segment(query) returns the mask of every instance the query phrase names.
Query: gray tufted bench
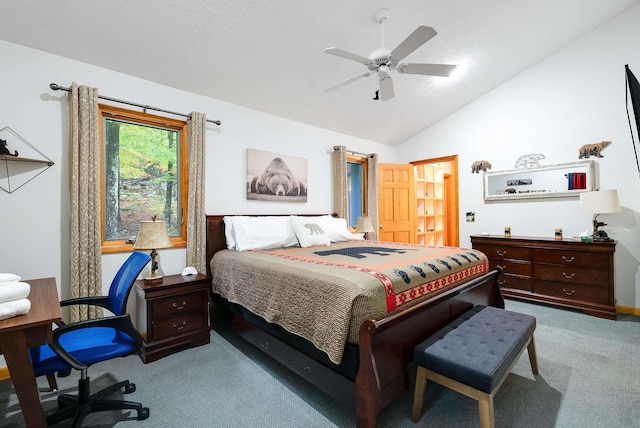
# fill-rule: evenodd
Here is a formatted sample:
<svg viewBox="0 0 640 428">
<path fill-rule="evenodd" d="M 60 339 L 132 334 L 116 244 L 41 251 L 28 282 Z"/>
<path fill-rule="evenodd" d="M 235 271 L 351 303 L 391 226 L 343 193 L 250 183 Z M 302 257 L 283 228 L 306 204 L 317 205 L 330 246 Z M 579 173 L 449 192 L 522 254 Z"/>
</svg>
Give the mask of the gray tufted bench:
<svg viewBox="0 0 640 428">
<path fill-rule="evenodd" d="M 417 371 L 412 416 L 413 422 L 418 422 L 422 415 L 424 393 L 428 379 L 454 390 L 478 401 L 479 405 L 480 421 L 483 428 L 494 427 L 494 414 L 493 397 L 526 347 L 533 373 L 538 374 L 537 362 L 533 335 L 536 325 L 536 319 L 531 316 L 493 307 L 476 306 L 418 345 L 414 349 L 414 360 L 417 365 Z"/>
</svg>

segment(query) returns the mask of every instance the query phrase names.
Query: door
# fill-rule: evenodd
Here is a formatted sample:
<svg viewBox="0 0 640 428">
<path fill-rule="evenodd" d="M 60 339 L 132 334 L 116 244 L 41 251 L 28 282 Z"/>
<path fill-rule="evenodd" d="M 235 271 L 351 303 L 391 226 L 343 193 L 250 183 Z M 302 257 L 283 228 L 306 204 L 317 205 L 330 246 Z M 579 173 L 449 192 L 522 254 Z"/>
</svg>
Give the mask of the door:
<svg viewBox="0 0 640 428">
<path fill-rule="evenodd" d="M 386 242 L 415 243 L 414 213 L 415 205 L 413 165 L 405 164 L 379 164 L 379 185 L 378 189 L 379 201 L 379 240 Z"/>
</svg>

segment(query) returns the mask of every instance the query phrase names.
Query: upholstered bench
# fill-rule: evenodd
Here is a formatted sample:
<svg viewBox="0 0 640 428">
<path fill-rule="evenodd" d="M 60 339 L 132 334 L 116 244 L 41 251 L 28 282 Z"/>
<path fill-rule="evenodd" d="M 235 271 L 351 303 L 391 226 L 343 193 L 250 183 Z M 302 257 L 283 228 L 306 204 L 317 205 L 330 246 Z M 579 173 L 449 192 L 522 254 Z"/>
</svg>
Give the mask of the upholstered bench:
<svg viewBox="0 0 640 428">
<path fill-rule="evenodd" d="M 417 365 L 417 371 L 412 416 L 414 422 L 418 422 L 422 415 L 424 393 L 428 379 L 477 400 L 479 404 L 480 421 L 483 428 L 494 427 L 494 413 L 493 398 L 526 347 L 533 373 L 538 374 L 537 362 L 533 335 L 536 325 L 536 319 L 531 316 L 493 307 L 476 306 L 418 345 L 414 349 L 414 360 Z"/>
</svg>

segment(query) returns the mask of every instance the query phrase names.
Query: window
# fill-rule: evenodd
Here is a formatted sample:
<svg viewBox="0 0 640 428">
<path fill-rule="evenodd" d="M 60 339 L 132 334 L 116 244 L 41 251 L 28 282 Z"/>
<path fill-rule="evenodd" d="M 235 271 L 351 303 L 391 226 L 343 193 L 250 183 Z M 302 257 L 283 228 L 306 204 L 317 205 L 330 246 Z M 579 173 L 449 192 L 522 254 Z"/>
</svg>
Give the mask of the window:
<svg viewBox="0 0 640 428">
<path fill-rule="evenodd" d="M 367 214 L 367 158 L 349 155 L 347 157 L 348 215 L 347 221 L 348 225 L 355 228 L 357 226 L 358 218 Z"/>
<path fill-rule="evenodd" d="M 132 241 L 137 235 L 140 220 L 151 220 L 153 216 L 165 221 L 173 246 L 186 246 L 186 225 L 188 188 L 187 169 L 187 126 L 185 121 L 171 119 L 109 106 L 100 105 L 100 131 L 102 147 L 102 188 L 101 192 L 103 252 L 132 251 Z"/>
</svg>

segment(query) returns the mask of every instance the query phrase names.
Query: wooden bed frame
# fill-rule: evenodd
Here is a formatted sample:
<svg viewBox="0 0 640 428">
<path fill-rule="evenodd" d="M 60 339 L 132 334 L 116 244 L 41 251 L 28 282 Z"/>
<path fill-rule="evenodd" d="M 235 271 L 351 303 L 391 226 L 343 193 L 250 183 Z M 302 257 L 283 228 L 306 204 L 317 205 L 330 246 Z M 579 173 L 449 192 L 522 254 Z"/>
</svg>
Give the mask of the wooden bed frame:
<svg viewBox="0 0 640 428">
<path fill-rule="evenodd" d="M 347 405 L 355 406 L 358 428 L 375 427 L 378 413 L 409 387 L 408 371 L 412 361 L 413 347 L 476 304 L 504 308 L 504 301 L 497 282 L 499 270 L 493 270 L 487 274 L 396 314 L 377 320 L 366 320 L 359 330 L 359 366 L 355 381 L 336 371 L 299 350 L 252 324 L 237 314 L 226 314 L 222 317 L 212 312 L 212 319 L 219 319 L 242 337 L 337 400 Z M 210 270 L 210 260 L 216 252 L 226 248 L 223 215 L 209 215 L 206 222 L 207 240 L 207 269 Z M 216 329 L 216 322 L 211 323 Z"/>
</svg>

